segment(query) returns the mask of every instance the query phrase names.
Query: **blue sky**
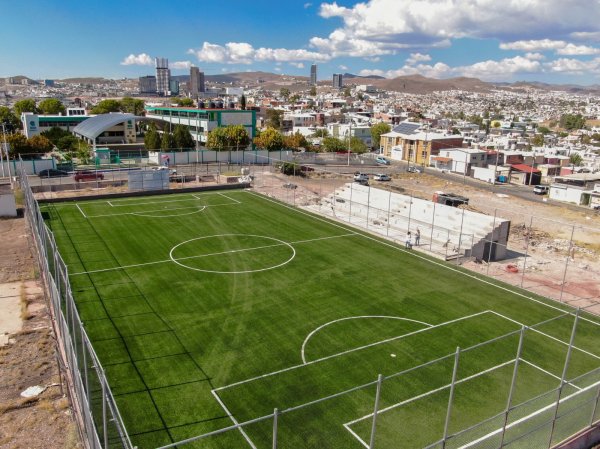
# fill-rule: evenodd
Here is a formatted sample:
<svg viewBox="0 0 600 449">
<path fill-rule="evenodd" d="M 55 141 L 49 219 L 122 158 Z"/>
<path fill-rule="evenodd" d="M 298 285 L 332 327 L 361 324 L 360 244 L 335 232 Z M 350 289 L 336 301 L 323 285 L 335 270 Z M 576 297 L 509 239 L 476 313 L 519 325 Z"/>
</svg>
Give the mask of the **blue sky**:
<svg viewBox="0 0 600 449">
<path fill-rule="evenodd" d="M 600 84 L 600 0 L 413 0 L 385 0 L 318 2 L 287 0 L 275 2 L 266 0 L 205 2 L 190 0 L 102 0 L 30 0 L 3 2 L 0 32 L 0 76 L 25 75 L 34 78 L 60 78 L 80 76 L 133 77 L 153 73 L 153 57 L 168 57 L 173 74 L 187 74 L 192 63 L 208 74 L 256 70 L 307 76 L 312 63 L 318 63 L 319 79 L 330 79 L 333 73 L 373 74 L 388 77 L 416 74 L 437 78 L 471 76 L 490 81 L 538 81 L 554 83 Z"/>
</svg>

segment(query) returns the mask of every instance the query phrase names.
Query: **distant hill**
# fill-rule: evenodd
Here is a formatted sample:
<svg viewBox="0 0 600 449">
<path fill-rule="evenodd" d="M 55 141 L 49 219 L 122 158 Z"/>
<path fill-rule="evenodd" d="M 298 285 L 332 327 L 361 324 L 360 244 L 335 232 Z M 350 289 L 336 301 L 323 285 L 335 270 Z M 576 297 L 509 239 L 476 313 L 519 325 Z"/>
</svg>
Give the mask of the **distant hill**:
<svg viewBox="0 0 600 449">
<path fill-rule="evenodd" d="M 374 80 L 372 84 L 379 88 L 392 91 L 404 92 L 414 94 L 427 94 L 436 91 L 461 90 L 473 92 L 486 92 L 492 89 L 493 85 L 480 80 L 476 78 L 461 77 L 445 79 L 439 79 L 429 78 L 419 75 L 411 75 L 407 76 L 402 76 L 391 79 L 384 79 Z"/>
<path fill-rule="evenodd" d="M 100 77 L 78 77 L 76 78 L 68 78 L 56 81 L 68 84 L 108 84 L 114 82 L 114 80 L 104 78 Z"/>
<path fill-rule="evenodd" d="M 344 73 L 343 76 L 344 79 L 363 79 L 367 80 L 374 79 L 386 79 L 385 77 L 376 75 L 364 76 L 357 75 L 349 73 Z"/>
</svg>

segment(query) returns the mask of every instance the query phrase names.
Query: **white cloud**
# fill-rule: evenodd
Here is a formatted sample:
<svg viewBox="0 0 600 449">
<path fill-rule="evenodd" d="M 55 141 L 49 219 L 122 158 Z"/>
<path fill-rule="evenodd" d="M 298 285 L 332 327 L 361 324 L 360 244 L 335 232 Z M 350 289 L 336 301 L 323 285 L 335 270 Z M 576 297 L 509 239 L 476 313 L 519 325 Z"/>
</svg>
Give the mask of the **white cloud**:
<svg viewBox="0 0 600 449">
<path fill-rule="evenodd" d="M 577 45 L 560 40 L 541 39 L 543 40 L 527 40 L 504 43 L 501 43 L 499 47 L 504 50 L 513 50 L 533 52 L 544 51 L 553 51 L 557 54 L 562 55 L 592 55 L 600 53 L 600 49 L 584 45 Z"/>
<path fill-rule="evenodd" d="M 340 68 L 338 69 L 344 70 L 348 70 L 348 67 L 345 65 L 342 64 L 338 66 Z"/>
<path fill-rule="evenodd" d="M 500 44 L 499 48 L 503 50 L 512 50 L 533 52 L 536 51 L 540 51 L 557 50 L 565 47 L 567 44 L 566 42 L 559 40 L 541 39 L 543 40 L 526 40 L 504 43 Z"/>
<path fill-rule="evenodd" d="M 301 62 L 290 62 L 290 66 L 291 65 L 297 68 L 301 69 L 305 67 L 303 63 Z"/>
<path fill-rule="evenodd" d="M 273 61 L 280 62 L 303 61 L 326 61 L 332 58 L 329 55 L 310 51 L 304 49 L 266 48 L 262 47 L 257 49 L 253 48 L 252 44 L 241 42 L 231 42 L 227 43 L 223 46 L 206 42 L 205 41 L 200 49 L 192 49 L 188 50 L 188 54 L 193 54 L 197 57 L 199 61 L 233 64 L 239 63 L 244 64 L 250 64 L 255 61 Z"/>
<path fill-rule="evenodd" d="M 306 9 L 307 9 L 311 7 L 312 5 L 312 3 L 308 2 L 306 4 L 305 2 L 303 6 L 305 10 Z"/>
<path fill-rule="evenodd" d="M 525 54 L 524 57 L 530 60 L 543 60 L 547 58 L 543 55 L 543 54 L 535 52 L 529 52 Z"/>
<path fill-rule="evenodd" d="M 596 58 L 588 61 L 583 61 L 570 58 L 562 58 L 549 62 L 543 65 L 550 71 L 556 73 L 561 73 L 573 75 L 577 75 L 593 73 L 597 75 L 600 74 L 600 58 Z"/>
<path fill-rule="evenodd" d="M 439 62 L 433 65 L 427 64 L 409 65 L 407 64 L 400 68 L 395 70 L 382 71 L 378 69 L 372 70 L 362 70 L 358 73 L 363 76 L 376 75 L 388 78 L 394 78 L 400 76 L 413 75 L 417 74 L 433 78 L 446 78 L 460 76 L 464 76 L 480 78 L 486 80 L 493 80 L 510 79 L 514 74 L 529 73 L 538 73 L 543 71 L 543 66 L 539 61 L 533 60 L 520 56 L 503 59 L 498 61 L 494 60 L 481 61 L 471 65 L 452 67 L 444 63 Z"/>
<path fill-rule="evenodd" d="M 150 66 L 154 64 L 154 60 L 146 53 L 142 53 L 138 55 L 131 54 L 124 59 L 120 64 L 123 65 L 148 65 Z"/>
<path fill-rule="evenodd" d="M 169 64 L 172 69 L 189 69 L 192 65 L 193 64 L 189 61 L 176 61 L 174 62 Z"/>
<path fill-rule="evenodd" d="M 572 32 L 570 35 L 573 39 L 589 41 L 600 41 L 600 31 L 596 31 L 594 32 Z"/>
<path fill-rule="evenodd" d="M 406 63 L 409 65 L 414 65 L 419 62 L 426 62 L 431 61 L 431 56 L 426 54 L 416 53 L 411 53 L 409 58 L 406 59 Z"/>
</svg>

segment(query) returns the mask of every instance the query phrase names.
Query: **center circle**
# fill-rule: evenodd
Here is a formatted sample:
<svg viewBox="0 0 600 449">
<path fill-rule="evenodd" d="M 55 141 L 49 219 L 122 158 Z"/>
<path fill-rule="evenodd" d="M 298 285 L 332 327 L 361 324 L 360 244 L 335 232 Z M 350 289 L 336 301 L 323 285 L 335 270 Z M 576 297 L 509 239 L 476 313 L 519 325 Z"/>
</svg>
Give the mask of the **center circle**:
<svg viewBox="0 0 600 449">
<path fill-rule="evenodd" d="M 290 262 L 295 256 L 295 249 L 291 244 L 276 238 L 264 236 L 247 234 L 223 234 L 199 237 L 182 242 L 176 245 L 170 250 L 169 257 L 176 264 L 192 270 L 210 273 L 229 274 L 239 274 L 265 271 L 280 267 Z"/>
</svg>

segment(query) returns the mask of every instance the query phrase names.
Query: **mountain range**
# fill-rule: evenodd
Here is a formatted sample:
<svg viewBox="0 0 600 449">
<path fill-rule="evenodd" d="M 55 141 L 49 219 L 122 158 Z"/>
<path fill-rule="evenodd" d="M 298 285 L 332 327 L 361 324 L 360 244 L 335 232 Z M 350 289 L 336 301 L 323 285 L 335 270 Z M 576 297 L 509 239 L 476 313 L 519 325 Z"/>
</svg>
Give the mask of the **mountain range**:
<svg viewBox="0 0 600 449">
<path fill-rule="evenodd" d="M 380 76 L 361 76 L 349 73 L 343 73 L 345 86 L 365 84 L 381 89 L 412 94 L 427 94 L 436 91 L 445 91 L 458 90 L 472 92 L 489 92 L 500 89 L 504 90 L 521 91 L 532 89 L 547 91 L 559 91 L 576 94 L 583 94 L 600 95 L 600 84 L 586 86 L 567 84 L 561 85 L 538 82 L 517 81 L 512 83 L 488 82 L 475 78 L 461 77 L 442 79 L 429 78 L 419 75 L 401 76 L 391 79 Z M 238 72 L 215 75 L 205 75 L 206 83 L 246 87 L 262 87 L 268 90 L 277 90 L 285 86 L 294 92 L 306 90 L 309 79 L 305 76 L 288 75 L 257 71 L 251 72 Z M 111 83 L 115 81 L 99 77 L 79 77 L 60 80 L 55 80 L 66 83 L 101 84 Z M 186 83 L 189 79 L 189 75 L 179 75 L 171 78 Z M 318 86 L 331 86 L 331 81 L 320 80 Z M 11 77 L 19 83 L 27 77 L 22 76 Z"/>
</svg>

